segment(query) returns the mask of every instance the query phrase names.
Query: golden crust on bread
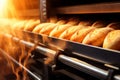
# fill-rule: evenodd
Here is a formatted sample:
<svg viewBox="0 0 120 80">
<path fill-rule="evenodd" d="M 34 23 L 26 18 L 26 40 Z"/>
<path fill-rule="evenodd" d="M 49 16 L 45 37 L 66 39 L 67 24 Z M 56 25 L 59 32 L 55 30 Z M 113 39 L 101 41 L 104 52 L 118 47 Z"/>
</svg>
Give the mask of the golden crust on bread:
<svg viewBox="0 0 120 80">
<path fill-rule="evenodd" d="M 110 34 L 109 32 L 105 39 L 103 44 L 103 48 L 113 49 L 118 50 L 120 50 L 120 30 L 113 30 L 115 31 L 111 31 Z"/>
<path fill-rule="evenodd" d="M 120 28 L 120 22 L 115 22 L 108 24 L 107 27 L 119 30 Z"/>
<path fill-rule="evenodd" d="M 71 27 L 71 25 L 66 25 L 68 24 L 64 25 L 59 25 L 57 26 L 50 32 L 49 36 L 52 37 L 59 37 L 63 31 L 64 32 L 67 28 Z"/>
<path fill-rule="evenodd" d="M 40 21 L 38 20 L 30 20 L 25 26 L 24 30 L 27 31 L 32 31 L 39 23 L 40 25 Z"/>
<path fill-rule="evenodd" d="M 107 25 L 107 23 L 105 23 L 102 21 L 96 21 L 90 26 L 98 28 L 106 27 Z"/>
<path fill-rule="evenodd" d="M 98 28 L 92 31 L 88 34 L 87 35 L 82 42 L 84 44 L 88 44 L 96 46 L 102 46 L 104 40 L 106 36 L 109 32 L 113 30 L 112 28 Z"/>
<path fill-rule="evenodd" d="M 53 23 L 43 23 L 38 25 L 33 29 L 32 33 L 33 32 L 35 33 L 39 33 L 42 29 L 43 28 L 52 24 L 55 24 Z"/>
<path fill-rule="evenodd" d="M 62 39 L 66 39 L 70 40 L 71 36 L 77 31 L 83 28 L 87 27 L 89 26 L 79 25 L 78 26 L 74 26 L 70 27 L 63 32 L 63 33 L 58 37 Z"/>
<path fill-rule="evenodd" d="M 96 29 L 95 27 L 86 27 L 88 28 L 84 28 L 80 30 L 79 30 L 75 33 L 74 33 L 70 39 L 71 41 L 82 42 L 86 35 L 90 32 Z"/>
<path fill-rule="evenodd" d="M 61 20 L 59 21 L 55 24 L 51 24 L 43 28 L 39 31 L 40 34 L 44 34 L 49 35 L 52 30 L 57 26 L 61 25 L 65 23 L 65 21 Z"/>
<path fill-rule="evenodd" d="M 52 37 L 58 37 L 68 28 L 77 24 L 78 22 L 75 21 L 77 20 L 73 21 L 75 20 L 71 21 L 70 19 L 70 21 L 63 25 L 58 25 L 50 32 L 49 36 Z"/>
<path fill-rule="evenodd" d="M 79 21 L 81 22 L 77 25 L 87 26 L 91 26 L 93 22 L 91 21 Z"/>
<path fill-rule="evenodd" d="M 43 28 L 39 31 L 39 34 L 44 34 L 49 35 L 49 33 L 58 25 L 56 24 L 53 24 L 49 25 Z"/>
</svg>

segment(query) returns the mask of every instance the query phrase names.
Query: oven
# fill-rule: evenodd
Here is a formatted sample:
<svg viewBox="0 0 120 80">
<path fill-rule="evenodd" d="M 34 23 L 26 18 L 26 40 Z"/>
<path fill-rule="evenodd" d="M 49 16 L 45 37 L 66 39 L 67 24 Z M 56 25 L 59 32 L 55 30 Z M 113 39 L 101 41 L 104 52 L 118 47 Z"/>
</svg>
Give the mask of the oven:
<svg viewBox="0 0 120 80">
<path fill-rule="evenodd" d="M 9 0 L 12 2 L 17 5 L 14 6 L 9 9 L 11 11 L 8 11 L 10 15 L 5 16 L 5 19 L 1 18 L 0 20 L 0 24 L 4 26 L 1 27 L 0 40 L 0 54 L 1 52 L 0 59 L 0 66 L 2 70 L 0 74 L 1 80 L 120 80 L 120 61 L 119 63 L 120 57 L 120 52 L 119 50 L 109 49 L 103 48 L 102 45 L 98 46 L 95 46 L 91 44 L 84 44 L 80 42 L 72 41 L 69 39 L 63 39 L 55 36 L 49 36 L 48 33 L 50 31 L 46 31 L 46 34 L 42 33 L 32 32 L 31 28 L 27 29 L 23 28 L 26 23 L 27 28 L 31 25 L 32 21 L 33 20 L 30 19 L 35 19 L 37 23 L 35 24 L 34 28 L 38 25 L 46 24 L 48 23 L 48 25 L 42 27 L 51 26 L 49 25 L 57 26 L 53 24 L 57 24 L 57 21 L 61 20 L 64 22 L 59 24 L 61 25 L 65 25 L 67 21 L 72 20 L 75 22 L 75 28 L 77 23 L 81 21 L 81 22 L 85 23 L 85 26 L 89 21 L 88 25 L 94 24 L 96 22 L 101 22 L 105 25 L 107 25 L 113 23 L 117 23 L 117 27 L 115 24 L 114 30 L 118 30 L 120 29 L 119 25 L 120 9 L 119 10 L 120 5 L 120 1 L 116 0 L 106 0 L 102 1 L 96 0 L 97 1 L 91 0 L 92 1 L 84 0 L 30 0 L 20 1 Z M 98 43 L 102 36 L 99 38 L 96 40 L 98 41 Z M 15 14 L 13 10 L 17 11 L 16 12 L 16 14 Z M 16 17 L 16 19 L 15 20 L 12 18 Z M 101 25 L 100 27 L 96 27 L 98 28 L 102 28 Z M 27 20 L 31 20 L 31 21 L 27 22 Z M 118 45 L 120 45 L 120 42 L 118 42 Z M 72 31 L 73 29 L 69 30 Z"/>
</svg>

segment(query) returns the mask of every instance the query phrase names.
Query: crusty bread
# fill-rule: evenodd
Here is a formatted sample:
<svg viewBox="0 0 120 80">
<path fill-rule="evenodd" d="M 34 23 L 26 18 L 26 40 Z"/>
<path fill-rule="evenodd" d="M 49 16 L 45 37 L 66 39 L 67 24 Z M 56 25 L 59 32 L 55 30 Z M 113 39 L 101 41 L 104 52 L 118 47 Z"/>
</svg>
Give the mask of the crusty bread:
<svg viewBox="0 0 120 80">
<path fill-rule="evenodd" d="M 59 25 L 57 26 L 50 32 L 49 36 L 52 37 L 59 37 L 61 34 L 63 32 L 68 28 L 72 26 L 67 24 L 65 25 Z"/>
<path fill-rule="evenodd" d="M 38 20 L 30 20 L 25 26 L 24 30 L 27 31 L 32 31 L 39 23 L 40 25 L 40 21 Z"/>
<path fill-rule="evenodd" d="M 40 33 L 43 34 L 44 33 L 45 34 L 46 31 L 44 28 L 46 28 L 46 27 L 50 27 L 50 26 L 54 28 L 54 26 L 57 24 L 57 25 L 64 24 L 65 22 L 64 20 L 61 20 L 57 22 L 56 24 L 55 23 L 56 20 L 54 21 L 54 19 L 53 20 L 51 19 L 51 22 L 48 22 L 48 23 L 43 23 L 36 26 L 33 30 L 32 32 L 34 32 L 34 33 Z M 47 28 L 47 30 L 50 30 Z M 42 29 L 44 29 L 43 31 Z M 41 30 L 42 30 L 42 33 Z M 52 26 L 51 25 L 52 25 Z M 45 30 L 45 31 L 44 31 Z"/>
<path fill-rule="evenodd" d="M 52 37 L 57 37 L 57 38 L 68 28 L 72 26 L 77 24 L 79 22 L 73 21 L 69 21 L 67 24 L 63 25 L 59 25 L 54 28 L 50 33 L 49 36 Z"/>
<path fill-rule="evenodd" d="M 60 25 L 62 25 L 66 23 L 66 21 L 64 20 L 60 20 L 55 24 Z"/>
<path fill-rule="evenodd" d="M 56 24 L 53 24 L 49 25 L 45 27 L 40 30 L 39 34 L 44 34 L 49 35 L 49 33 L 58 25 Z"/>
<path fill-rule="evenodd" d="M 78 25 L 79 21 L 79 20 L 74 18 L 70 18 L 66 24 L 69 25 Z"/>
<path fill-rule="evenodd" d="M 82 42 L 86 35 L 90 32 L 96 29 L 95 27 L 86 27 L 88 28 L 84 28 L 80 30 L 79 30 L 75 33 L 74 33 L 70 39 L 71 41 Z"/>
<path fill-rule="evenodd" d="M 80 21 L 80 22 L 77 26 L 73 26 L 65 30 L 65 31 L 58 37 L 62 39 L 66 39 L 70 40 L 71 36 L 77 31 L 82 29 L 83 28 L 90 27 L 88 26 L 92 25 L 92 22 L 88 21 Z"/>
<path fill-rule="evenodd" d="M 51 23 L 56 23 L 58 21 L 57 17 L 52 17 L 48 19 L 48 22 Z"/>
<path fill-rule="evenodd" d="M 109 32 L 105 39 L 103 44 L 103 48 L 113 49 L 118 50 L 120 50 L 120 30 L 113 30 L 115 31 L 111 31 L 110 34 Z"/>
<path fill-rule="evenodd" d="M 53 23 L 42 23 L 38 25 L 33 29 L 33 31 L 31 32 L 38 33 L 43 29 L 41 28 L 43 28 L 50 25 L 55 24 Z"/>
<path fill-rule="evenodd" d="M 82 42 L 84 44 L 88 44 L 96 46 L 102 46 L 104 39 L 109 32 L 113 30 L 112 28 L 98 28 L 92 31 L 88 34 L 87 35 Z"/>
<path fill-rule="evenodd" d="M 63 32 L 63 33 L 58 37 L 62 39 L 66 39 L 70 40 L 71 36 L 77 31 L 83 28 L 87 27 L 88 26 L 79 25 L 78 26 L 74 26 L 70 27 Z"/>
<path fill-rule="evenodd" d="M 57 25 L 61 25 L 65 23 L 65 21 L 63 20 L 58 21 L 56 24 L 51 24 L 45 27 L 40 30 L 39 34 L 44 34 L 49 35 L 49 34 Z"/>
<path fill-rule="evenodd" d="M 104 27 L 108 26 L 106 25 L 108 24 L 102 21 L 96 21 L 90 26 L 98 28 Z"/>
<path fill-rule="evenodd" d="M 114 22 L 109 24 L 108 23 L 107 27 L 112 28 L 116 30 L 116 29 L 119 30 L 120 28 L 120 22 Z"/>
<path fill-rule="evenodd" d="M 87 26 L 91 26 L 93 22 L 91 21 L 79 21 L 81 22 L 77 25 Z"/>
</svg>

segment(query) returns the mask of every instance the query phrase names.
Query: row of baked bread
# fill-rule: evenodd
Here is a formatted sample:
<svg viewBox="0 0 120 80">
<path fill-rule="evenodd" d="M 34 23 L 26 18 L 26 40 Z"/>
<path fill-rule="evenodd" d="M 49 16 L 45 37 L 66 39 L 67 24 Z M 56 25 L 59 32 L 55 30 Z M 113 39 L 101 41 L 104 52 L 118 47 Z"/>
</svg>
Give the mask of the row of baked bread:
<svg viewBox="0 0 120 80">
<path fill-rule="evenodd" d="M 86 44 L 97 46 L 102 46 L 100 47 L 106 48 L 120 50 L 120 23 L 116 22 L 117 23 L 112 23 L 106 24 L 101 21 L 97 21 L 93 23 L 89 21 L 81 21 L 79 22 L 75 20 L 71 20 L 67 22 L 63 20 L 60 20 L 55 23 L 43 23 L 36 26 L 32 31 L 32 32 L 41 34 L 45 34 L 51 37 L 57 37 L 55 38 L 65 39 Z"/>
<path fill-rule="evenodd" d="M 90 21 L 80 21 L 73 19 L 67 20 L 69 21 L 64 20 L 60 20 L 52 19 L 48 22 L 44 23 L 40 23 L 40 21 L 39 20 L 35 20 L 31 19 L 32 20 L 13 21 L 12 28 L 12 33 L 13 33 L 17 30 L 19 30 L 30 31 L 34 33 L 43 34 L 47 35 L 51 37 L 57 37 L 55 38 L 65 39 L 86 44 L 97 46 L 102 46 L 100 47 L 106 48 L 120 50 L 120 24 L 119 22 L 106 24 L 105 22 L 99 21 L 94 22 Z"/>
</svg>

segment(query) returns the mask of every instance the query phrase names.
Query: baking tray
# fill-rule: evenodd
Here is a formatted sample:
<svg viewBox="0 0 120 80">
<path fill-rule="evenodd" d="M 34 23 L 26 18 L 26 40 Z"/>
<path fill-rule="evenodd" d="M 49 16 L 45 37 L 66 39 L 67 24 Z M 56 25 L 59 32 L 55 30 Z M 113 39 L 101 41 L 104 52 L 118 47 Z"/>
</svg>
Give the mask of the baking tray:
<svg viewBox="0 0 120 80">
<path fill-rule="evenodd" d="M 112 65 L 118 67 L 120 67 L 120 61 L 119 63 L 120 57 L 120 51 L 115 50 L 105 49 L 101 47 L 99 47 L 88 45 L 75 42 L 70 41 L 68 40 L 60 39 L 52 37 L 49 37 L 45 35 L 42 35 L 26 31 L 22 31 L 23 36 L 24 35 L 23 39 L 27 41 L 28 40 L 35 43 L 38 42 L 36 43 L 40 43 L 50 47 L 54 47 L 58 49 L 59 50 L 65 51 L 69 51 L 69 53 L 67 52 L 65 52 L 65 54 L 74 55 L 86 58 L 92 60 L 106 64 Z M 30 39 L 27 39 L 28 38 Z"/>
</svg>

